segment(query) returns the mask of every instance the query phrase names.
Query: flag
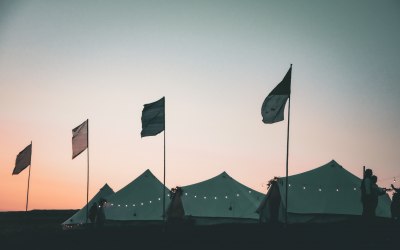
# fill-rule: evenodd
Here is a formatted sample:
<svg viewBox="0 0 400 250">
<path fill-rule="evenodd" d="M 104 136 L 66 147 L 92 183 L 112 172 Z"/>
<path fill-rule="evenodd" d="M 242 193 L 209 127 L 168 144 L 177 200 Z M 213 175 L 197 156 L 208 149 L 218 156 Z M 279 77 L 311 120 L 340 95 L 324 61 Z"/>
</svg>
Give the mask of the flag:
<svg viewBox="0 0 400 250">
<path fill-rule="evenodd" d="M 141 118 L 142 122 L 142 126 L 141 137 L 152 136 L 156 135 L 165 130 L 165 97 L 164 97 L 159 100 L 155 102 L 147 104 L 145 104 L 142 112 L 142 116 Z"/>
<path fill-rule="evenodd" d="M 72 130 L 72 152 L 73 150 L 72 159 L 73 159 L 85 150 L 88 146 L 88 120 L 87 120 Z"/>
<path fill-rule="evenodd" d="M 31 165 L 32 144 L 32 143 L 29 145 L 18 154 L 16 160 L 15 167 L 13 171 L 12 175 L 17 175 L 27 167 L 30 165 Z"/>
<path fill-rule="evenodd" d="M 284 114 L 285 106 L 287 101 L 290 97 L 291 89 L 291 77 L 292 65 L 283 79 L 269 94 L 264 101 L 262 107 L 261 112 L 263 119 L 263 123 L 270 124 L 284 120 Z"/>
</svg>

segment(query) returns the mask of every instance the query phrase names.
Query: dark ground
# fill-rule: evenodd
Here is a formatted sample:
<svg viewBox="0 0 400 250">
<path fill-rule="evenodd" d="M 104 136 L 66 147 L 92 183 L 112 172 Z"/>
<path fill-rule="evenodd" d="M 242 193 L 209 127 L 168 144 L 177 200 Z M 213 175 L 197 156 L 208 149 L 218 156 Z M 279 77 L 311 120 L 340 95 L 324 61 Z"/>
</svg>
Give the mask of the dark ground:
<svg viewBox="0 0 400 250">
<path fill-rule="evenodd" d="M 75 210 L 47 210 L 43 211 L 17 212 L 0 212 L 0 249 L 147 249 L 260 249 L 348 249 L 400 249 L 400 225 L 387 220 L 383 220 L 368 224 L 358 220 L 332 224 L 314 224 L 290 225 L 286 228 L 282 225 L 236 224 L 209 226 L 168 226 L 164 232 L 164 226 L 143 226 L 105 227 L 101 229 L 82 228 L 75 230 L 62 231 L 60 224 L 75 213 Z"/>
</svg>

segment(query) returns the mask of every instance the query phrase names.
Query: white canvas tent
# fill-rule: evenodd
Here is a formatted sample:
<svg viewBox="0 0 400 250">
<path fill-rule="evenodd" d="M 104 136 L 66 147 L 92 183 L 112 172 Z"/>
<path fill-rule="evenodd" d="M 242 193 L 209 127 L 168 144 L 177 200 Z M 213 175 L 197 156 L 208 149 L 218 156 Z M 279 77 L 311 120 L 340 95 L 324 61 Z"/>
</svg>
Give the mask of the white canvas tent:
<svg viewBox="0 0 400 250">
<path fill-rule="evenodd" d="M 173 200 L 173 203 L 178 202 L 182 204 L 183 210 L 183 216 L 186 218 L 190 218 L 194 219 L 196 224 L 212 224 L 238 222 L 258 222 L 258 216 L 256 210 L 264 195 L 236 181 L 225 172 L 205 181 L 190 185 L 181 187 L 182 193 Z"/>
<path fill-rule="evenodd" d="M 106 221 L 163 221 L 163 190 L 165 187 L 166 203 L 167 208 L 170 201 L 169 196 L 169 190 L 152 174 L 150 170 L 146 170 L 146 171 L 126 186 L 117 192 L 108 201 L 105 207 Z"/>
<path fill-rule="evenodd" d="M 361 195 L 360 184 L 361 186 L 361 179 L 349 172 L 333 160 L 332 161 L 318 168 L 289 177 L 288 200 L 288 223 L 317 222 L 327 222 L 345 220 L 355 216 L 360 216 L 362 212 Z M 278 220 L 284 223 L 286 202 L 285 200 L 286 178 L 279 178 L 276 184 L 278 188 L 270 188 L 265 197 L 258 210 L 262 221 L 270 221 L 272 201 L 276 196 L 275 192 L 279 192 L 280 197 L 279 214 Z M 388 195 L 379 196 L 379 202 L 376 211 L 376 216 L 390 218 L 390 205 L 391 201 Z"/>
<path fill-rule="evenodd" d="M 74 225 L 86 224 L 86 214 L 87 210 L 86 209 L 86 204 L 85 206 L 64 222 L 63 221 L 62 226 L 65 228 L 71 227 Z M 109 184 L 105 184 L 98 192 L 88 203 L 89 209 L 93 204 L 95 201 L 98 205 L 101 198 L 108 200 L 106 199 L 110 198 L 114 193 L 114 191 L 107 185 Z"/>
</svg>

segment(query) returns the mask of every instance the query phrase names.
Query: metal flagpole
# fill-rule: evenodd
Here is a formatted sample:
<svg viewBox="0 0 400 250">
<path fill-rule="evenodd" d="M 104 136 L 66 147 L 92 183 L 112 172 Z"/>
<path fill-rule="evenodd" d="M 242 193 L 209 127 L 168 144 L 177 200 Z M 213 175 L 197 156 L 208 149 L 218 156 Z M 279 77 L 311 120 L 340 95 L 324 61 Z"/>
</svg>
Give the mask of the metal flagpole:
<svg viewBox="0 0 400 250">
<path fill-rule="evenodd" d="M 86 223 L 88 223 L 88 216 L 89 210 L 88 205 L 89 189 L 89 119 L 87 119 L 87 195 L 86 214 Z"/>
<path fill-rule="evenodd" d="M 30 181 L 31 165 L 32 159 L 29 166 L 28 182 L 27 188 L 27 192 L 26 207 L 26 213 L 28 208 L 29 193 Z M 32 154 L 32 140 L 31 142 L 31 156 Z"/>
<path fill-rule="evenodd" d="M 165 211 L 165 186 L 166 168 L 166 153 L 165 155 L 166 149 L 166 143 L 165 137 L 166 137 L 165 114 L 165 102 L 164 105 L 164 167 L 163 184 L 163 218 L 164 224 L 166 220 Z"/>
<path fill-rule="evenodd" d="M 288 173 L 288 168 L 289 150 L 289 139 L 290 117 L 290 106 L 291 94 L 289 94 L 288 114 L 288 118 L 287 135 L 287 145 L 286 164 L 286 188 L 285 201 L 286 205 L 285 210 L 285 225 L 287 225 L 288 221 L 288 190 L 289 186 Z M 292 68 L 292 63 L 290 67 Z"/>
</svg>

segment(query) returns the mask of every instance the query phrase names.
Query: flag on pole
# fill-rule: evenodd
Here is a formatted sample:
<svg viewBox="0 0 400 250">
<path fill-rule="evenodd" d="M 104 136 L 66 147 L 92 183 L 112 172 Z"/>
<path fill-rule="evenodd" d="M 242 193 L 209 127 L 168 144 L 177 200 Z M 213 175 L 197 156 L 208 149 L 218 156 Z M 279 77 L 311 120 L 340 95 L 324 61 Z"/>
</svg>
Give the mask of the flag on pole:
<svg viewBox="0 0 400 250">
<path fill-rule="evenodd" d="M 13 171 L 12 175 L 17 175 L 27 167 L 30 165 L 31 165 L 32 144 L 32 143 L 29 145 L 24 149 L 17 155 L 15 167 Z"/>
<path fill-rule="evenodd" d="M 72 159 L 73 159 L 85 150 L 88 146 L 88 120 L 87 120 L 72 130 L 72 152 L 73 150 Z"/>
<path fill-rule="evenodd" d="M 290 97 L 291 89 L 291 77 L 292 65 L 283 79 L 269 94 L 264 101 L 262 107 L 261 112 L 263 119 L 263 123 L 270 124 L 284 120 L 284 114 L 285 106 L 287 101 Z"/>
<path fill-rule="evenodd" d="M 147 104 L 145 104 L 142 112 L 142 116 L 141 118 L 142 122 L 142 126 L 141 137 L 152 136 L 156 135 L 164 131 L 165 127 L 165 97 L 164 97 L 159 100 L 155 102 Z"/>
</svg>

